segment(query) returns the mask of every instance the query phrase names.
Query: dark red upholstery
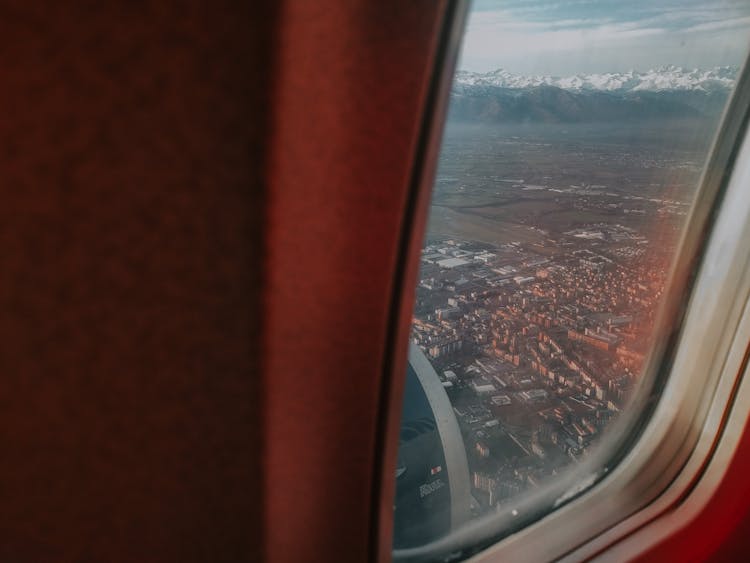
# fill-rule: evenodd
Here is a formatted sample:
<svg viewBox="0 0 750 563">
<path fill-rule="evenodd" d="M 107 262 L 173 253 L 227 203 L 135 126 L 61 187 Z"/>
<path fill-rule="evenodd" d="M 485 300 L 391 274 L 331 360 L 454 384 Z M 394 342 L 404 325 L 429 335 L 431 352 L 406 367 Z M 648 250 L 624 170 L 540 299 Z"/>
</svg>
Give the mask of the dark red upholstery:
<svg viewBox="0 0 750 563">
<path fill-rule="evenodd" d="M 339 0 L 330 2 L 289 2 L 282 12 L 272 154 L 268 252 L 266 401 L 267 439 L 265 463 L 268 500 L 268 545 L 273 561 L 365 561 L 373 545 L 374 509 L 372 502 L 379 397 L 393 276 L 415 145 L 443 2 L 430 0 L 378 2 Z"/>
<path fill-rule="evenodd" d="M 0 176 L 2 183 L 0 217 L 0 561 L 36 563 L 50 561 L 259 561 L 263 529 L 259 446 L 261 442 L 259 377 L 263 210 L 262 174 L 267 138 L 269 46 L 275 23 L 271 3 L 219 2 L 199 4 L 191 2 L 3 2 L 0 8 Z"/>
<path fill-rule="evenodd" d="M 0 159 L 4 189 L 0 215 L 0 329 L 2 337 L 0 400 L 0 561 L 258 561 L 265 551 L 273 561 L 365 561 L 373 552 L 374 456 L 385 327 L 396 251 L 414 146 L 441 7 L 431 0 L 380 2 L 316 2 L 123 3 L 119 8 L 103 3 L 4 3 L 0 8 L 3 119 Z M 258 377 L 265 356 L 266 378 Z"/>
</svg>

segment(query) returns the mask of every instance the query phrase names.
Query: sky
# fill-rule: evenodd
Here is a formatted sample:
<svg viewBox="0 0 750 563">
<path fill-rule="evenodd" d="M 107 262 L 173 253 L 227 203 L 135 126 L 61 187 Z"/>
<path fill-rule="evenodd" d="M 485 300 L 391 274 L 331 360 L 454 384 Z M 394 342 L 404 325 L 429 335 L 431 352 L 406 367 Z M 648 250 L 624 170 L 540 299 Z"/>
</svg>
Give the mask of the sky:
<svg viewBox="0 0 750 563">
<path fill-rule="evenodd" d="M 690 68 L 708 68 L 725 65 L 740 66 L 750 49 L 750 0 L 473 0 L 458 69 L 484 72 L 500 68 L 521 74 L 549 74 L 561 76 L 579 73 L 604 72 L 620 72 L 632 69 L 642 71 L 669 64 Z"/>
</svg>

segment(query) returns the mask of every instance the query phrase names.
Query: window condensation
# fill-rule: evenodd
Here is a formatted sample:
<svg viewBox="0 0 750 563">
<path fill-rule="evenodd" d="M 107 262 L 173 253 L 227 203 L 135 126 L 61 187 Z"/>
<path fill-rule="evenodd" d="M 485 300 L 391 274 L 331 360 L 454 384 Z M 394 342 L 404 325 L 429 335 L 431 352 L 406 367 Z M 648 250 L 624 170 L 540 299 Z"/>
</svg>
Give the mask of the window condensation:
<svg viewBox="0 0 750 563">
<path fill-rule="evenodd" d="M 399 443 L 394 510 L 394 550 L 410 550 L 502 513 L 515 517 L 523 501 L 573 473 L 604 443 L 615 421 L 629 412 L 631 398 L 643 381 L 648 351 L 660 335 L 653 330 L 666 282 L 717 128 L 745 58 L 750 30 L 750 6 L 737 2 L 624 3 L 623 2 L 476 2 L 472 7 L 452 88 L 417 286 Z M 602 475 L 594 475 L 569 494 L 580 492 Z"/>
</svg>

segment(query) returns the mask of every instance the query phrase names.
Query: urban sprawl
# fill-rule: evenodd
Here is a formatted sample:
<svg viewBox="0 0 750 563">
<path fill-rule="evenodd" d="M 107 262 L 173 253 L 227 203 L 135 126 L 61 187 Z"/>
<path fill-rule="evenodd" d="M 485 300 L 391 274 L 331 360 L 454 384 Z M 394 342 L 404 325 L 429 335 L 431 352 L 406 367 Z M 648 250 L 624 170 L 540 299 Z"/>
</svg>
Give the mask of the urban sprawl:
<svg viewBox="0 0 750 563">
<path fill-rule="evenodd" d="M 468 452 L 475 515 L 483 513 L 523 491 L 534 487 L 584 456 L 611 420 L 625 407 L 641 373 L 650 332 L 669 266 L 662 256 L 649 256 L 649 240 L 630 227 L 602 223 L 574 229 L 538 245 L 515 242 L 497 245 L 445 237 L 429 239 L 423 251 L 412 336 L 434 366 L 453 405 Z"/>
</svg>

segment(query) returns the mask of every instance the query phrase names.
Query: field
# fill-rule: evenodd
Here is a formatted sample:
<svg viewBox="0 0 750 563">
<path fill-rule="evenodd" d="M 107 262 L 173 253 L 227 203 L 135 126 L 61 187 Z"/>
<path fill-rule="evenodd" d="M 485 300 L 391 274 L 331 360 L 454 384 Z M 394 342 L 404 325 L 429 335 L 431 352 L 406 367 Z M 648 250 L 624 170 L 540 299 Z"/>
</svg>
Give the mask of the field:
<svg viewBox="0 0 750 563">
<path fill-rule="evenodd" d="M 485 126 L 448 124 L 432 203 L 428 231 L 431 236 L 453 236 L 497 245 L 508 242 L 538 243 L 572 229 L 595 223 L 617 223 L 640 231 L 654 224 L 660 214 L 686 212 L 697 188 L 702 161 L 710 136 L 694 137 L 695 123 L 655 123 L 649 128 L 630 128 L 618 124 L 582 125 Z"/>
</svg>

